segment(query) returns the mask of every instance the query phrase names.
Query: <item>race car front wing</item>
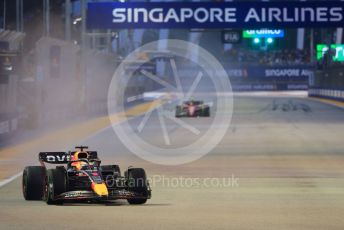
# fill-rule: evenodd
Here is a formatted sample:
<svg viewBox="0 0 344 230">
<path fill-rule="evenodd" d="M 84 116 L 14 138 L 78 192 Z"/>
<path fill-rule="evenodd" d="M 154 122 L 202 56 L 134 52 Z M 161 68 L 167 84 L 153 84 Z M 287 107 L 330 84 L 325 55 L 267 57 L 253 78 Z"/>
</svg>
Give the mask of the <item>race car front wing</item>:
<svg viewBox="0 0 344 230">
<path fill-rule="evenodd" d="M 151 195 L 151 191 L 149 189 L 147 194 L 129 191 L 124 189 L 116 190 L 118 189 L 114 190 L 109 190 L 109 195 L 107 196 L 100 196 L 95 193 L 96 192 L 90 191 L 81 190 L 79 191 L 71 191 L 63 193 L 55 197 L 55 200 L 107 200 L 128 199 L 150 199 Z"/>
</svg>

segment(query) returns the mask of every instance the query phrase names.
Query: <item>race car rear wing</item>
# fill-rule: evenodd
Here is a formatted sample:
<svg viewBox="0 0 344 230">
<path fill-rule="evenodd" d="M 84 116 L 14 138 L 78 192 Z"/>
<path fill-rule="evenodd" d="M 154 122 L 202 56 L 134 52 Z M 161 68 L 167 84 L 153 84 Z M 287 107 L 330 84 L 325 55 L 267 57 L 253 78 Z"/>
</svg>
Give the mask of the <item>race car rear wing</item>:
<svg viewBox="0 0 344 230">
<path fill-rule="evenodd" d="M 55 164 L 67 164 L 71 159 L 71 155 L 72 155 L 76 152 L 40 152 L 39 155 L 39 160 L 41 163 L 42 164 L 46 163 Z M 90 159 L 98 159 L 97 152 L 95 151 L 87 151 Z"/>
</svg>

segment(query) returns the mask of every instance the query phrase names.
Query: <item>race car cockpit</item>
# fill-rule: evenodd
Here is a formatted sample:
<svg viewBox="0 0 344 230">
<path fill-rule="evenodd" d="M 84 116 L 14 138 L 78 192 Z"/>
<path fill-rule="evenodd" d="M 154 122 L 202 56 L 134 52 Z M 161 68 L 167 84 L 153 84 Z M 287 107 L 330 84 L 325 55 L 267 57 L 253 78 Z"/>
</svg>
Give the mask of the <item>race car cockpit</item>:
<svg viewBox="0 0 344 230">
<path fill-rule="evenodd" d="M 90 170 L 98 170 L 99 167 L 101 162 L 95 154 L 91 154 L 88 152 L 83 150 L 89 148 L 85 146 L 79 146 L 75 148 L 79 151 L 71 152 L 70 153 L 70 162 L 69 162 L 67 167 L 67 171 Z"/>
</svg>

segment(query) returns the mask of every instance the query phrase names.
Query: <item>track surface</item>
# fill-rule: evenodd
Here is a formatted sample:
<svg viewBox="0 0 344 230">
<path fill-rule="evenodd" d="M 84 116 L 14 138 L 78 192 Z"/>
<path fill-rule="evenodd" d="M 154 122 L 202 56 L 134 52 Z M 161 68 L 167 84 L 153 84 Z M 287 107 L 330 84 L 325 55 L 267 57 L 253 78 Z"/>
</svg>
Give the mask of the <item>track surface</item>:
<svg viewBox="0 0 344 230">
<path fill-rule="evenodd" d="M 160 166 L 144 161 L 133 155 L 121 144 L 111 128 L 105 129 L 80 142 L 98 150 L 104 164 L 112 162 L 122 165 L 122 171 L 129 165 L 144 167 L 155 180 L 152 199 L 142 206 L 130 206 L 124 201 L 102 204 L 67 204 L 63 206 L 48 206 L 42 202 L 32 202 L 24 201 L 21 193 L 20 178 L 0 189 L 0 229 L 157 229 L 343 229 L 344 225 L 344 154 L 344 110 L 307 99 L 292 97 L 246 97 L 236 97 L 232 124 L 222 142 L 209 154 L 201 159 L 191 163 L 179 166 Z M 167 178 L 178 177 L 191 178 L 239 178 L 232 186 L 176 186 L 157 180 L 163 176 Z M 172 140 L 192 138 L 188 132 L 171 124 L 167 124 Z M 162 141 L 159 127 L 152 124 L 145 130 L 147 139 L 158 144 Z M 212 118 L 201 118 L 187 121 L 200 129 L 206 129 Z M 66 147 L 55 140 L 54 144 L 42 143 L 41 150 L 50 151 L 57 146 Z M 37 152 L 27 152 L 26 158 L 20 160 L 24 165 L 31 157 L 36 159 Z"/>
</svg>

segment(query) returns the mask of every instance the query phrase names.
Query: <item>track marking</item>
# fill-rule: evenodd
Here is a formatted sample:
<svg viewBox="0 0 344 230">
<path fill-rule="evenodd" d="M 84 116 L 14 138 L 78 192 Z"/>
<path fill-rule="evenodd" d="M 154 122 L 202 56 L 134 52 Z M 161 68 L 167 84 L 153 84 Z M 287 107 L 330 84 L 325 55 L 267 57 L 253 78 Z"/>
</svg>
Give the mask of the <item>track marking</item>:
<svg viewBox="0 0 344 230">
<path fill-rule="evenodd" d="M 22 176 L 22 172 L 20 172 L 4 180 L 0 181 L 0 188 L 1 188 L 6 185 L 10 183 L 15 180 L 21 176 Z"/>
</svg>

